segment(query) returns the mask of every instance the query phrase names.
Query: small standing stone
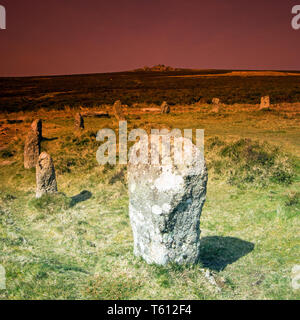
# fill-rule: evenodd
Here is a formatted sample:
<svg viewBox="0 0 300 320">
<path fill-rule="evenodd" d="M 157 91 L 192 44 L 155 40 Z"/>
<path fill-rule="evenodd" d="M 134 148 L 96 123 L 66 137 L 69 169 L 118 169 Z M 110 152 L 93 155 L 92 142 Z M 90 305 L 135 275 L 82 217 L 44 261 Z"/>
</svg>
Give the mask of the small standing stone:
<svg viewBox="0 0 300 320">
<path fill-rule="evenodd" d="M 77 113 L 75 116 L 75 129 L 78 130 L 83 130 L 84 128 L 84 120 L 81 114 L 82 113 Z"/>
<path fill-rule="evenodd" d="M 40 143 L 39 136 L 37 131 L 30 130 L 27 136 L 25 141 L 24 152 L 24 168 L 26 169 L 30 169 L 35 167 L 37 163 L 39 157 L 40 151 Z"/>
<path fill-rule="evenodd" d="M 170 107 L 166 101 L 164 101 L 161 106 L 161 113 L 164 114 L 169 114 L 170 112 Z"/>
<path fill-rule="evenodd" d="M 31 129 L 38 134 L 39 141 L 43 140 L 42 139 L 42 121 L 41 119 L 37 119 L 33 121 L 31 125 Z"/>
<path fill-rule="evenodd" d="M 213 98 L 212 100 L 212 104 L 215 105 L 219 105 L 220 103 L 220 99 L 218 98 Z"/>
<path fill-rule="evenodd" d="M 270 97 L 268 96 L 263 96 L 265 97 L 261 97 L 260 110 L 263 110 L 270 109 Z"/>
<path fill-rule="evenodd" d="M 115 102 L 113 106 L 113 111 L 115 116 L 118 121 L 122 121 L 126 120 L 125 117 L 125 116 L 122 109 L 122 105 L 120 100 L 119 100 Z"/>
<path fill-rule="evenodd" d="M 43 151 L 39 157 L 36 167 L 36 198 L 40 198 L 41 197 L 45 194 L 50 194 L 57 193 L 57 186 L 55 170 L 53 162 L 51 156 L 45 152 L 44 153 Z"/>
<path fill-rule="evenodd" d="M 214 113 L 219 113 L 220 109 L 220 99 L 218 98 L 213 98 L 212 101 L 212 106 L 213 104 L 212 111 Z"/>
</svg>

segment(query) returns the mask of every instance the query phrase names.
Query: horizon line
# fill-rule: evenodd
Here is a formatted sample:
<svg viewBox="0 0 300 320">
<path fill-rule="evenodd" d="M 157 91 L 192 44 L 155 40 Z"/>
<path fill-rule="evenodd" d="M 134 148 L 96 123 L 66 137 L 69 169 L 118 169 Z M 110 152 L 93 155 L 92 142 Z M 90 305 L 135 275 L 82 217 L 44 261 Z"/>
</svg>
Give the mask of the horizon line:
<svg viewBox="0 0 300 320">
<path fill-rule="evenodd" d="M 220 69 L 212 68 L 193 68 L 173 67 L 180 70 L 168 71 L 141 71 L 145 67 L 140 67 L 135 69 L 118 71 L 102 72 L 79 73 L 62 74 L 58 73 L 49 74 L 23 75 L 10 75 L 4 76 L 0 75 L 0 79 L 11 78 L 37 78 L 56 77 L 60 77 L 83 76 L 101 75 L 110 74 L 114 74 L 132 72 L 140 72 L 151 73 L 149 72 L 158 73 L 167 73 L 183 71 L 259 71 L 288 72 L 300 72 L 300 69 L 236 69 L 218 68 Z"/>
</svg>

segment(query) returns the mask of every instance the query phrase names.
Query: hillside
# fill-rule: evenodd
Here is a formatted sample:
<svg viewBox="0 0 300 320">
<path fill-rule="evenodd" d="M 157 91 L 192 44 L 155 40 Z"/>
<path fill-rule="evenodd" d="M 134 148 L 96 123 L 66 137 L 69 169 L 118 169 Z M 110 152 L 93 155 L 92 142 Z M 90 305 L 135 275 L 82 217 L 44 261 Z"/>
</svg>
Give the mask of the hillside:
<svg viewBox="0 0 300 320">
<path fill-rule="evenodd" d="M 41 77 L 17 78 L 0 78 L 0 110 L 9 112 L 25 110 L 36 110 L 40 108 L 53 109 L 62 109 L 66 106 L 74 107 L 81 105 L 87 107 L 98 106 L 102 104 L 112 104 L 118 99 L 129 106 L 138 103 L 149 103 L 160 104 L 166 99 L 171 105 L 180 104 L 191 104 L 199 101 L 208 102 L 214 97 L 219 97 L 225 104 L 243 103 L 258 104 L 262 95 L 270 95 L 272 103 L 289 102 L 300 102 L 300 73 L 287 73 L 277 72 L 261 74 L 254 73 L 246 75 L 242 73 L 233 72 L 229 70 L 176 70 L 174 71 L 141 71 L 99 74 Z"/>
</svg>

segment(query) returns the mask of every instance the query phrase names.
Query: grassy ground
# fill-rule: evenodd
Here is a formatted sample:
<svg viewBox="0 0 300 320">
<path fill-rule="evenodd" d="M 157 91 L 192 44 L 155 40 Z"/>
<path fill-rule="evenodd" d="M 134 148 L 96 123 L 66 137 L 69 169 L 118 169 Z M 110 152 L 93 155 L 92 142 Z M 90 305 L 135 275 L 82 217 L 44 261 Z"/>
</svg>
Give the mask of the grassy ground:
<svg viewBox="0 0 300 320">
<path fill-rule="evenodd" d="M 95 141 L 95 134 L 99 129 L 108 127 L 116 129 L 118 124 L 112 119 L 86 118 L 86 130 L 81 136 L 73 133 L 73 120 L 70 110 L 63 112 L 18 113 L 10 116 L 15 119 L 21 118 L 23 123 L 10 124 L 10 132 L 15 132 L 15 140 L 1 149 L 0 174 L 0 264 L 6 268 L 7 290 L 0 290 L 0 299 L 300 299 L 300 292 L 291 288 L 291 271 L 294 265 L 299 264 L 300 241 L 299 236 L 300 218 L 300 111 L 299 106 L 286 106 L 272 112 L 259 112 L 255 106 L 228 106 L 223 108 L 219 114 L 209 113 L 210 106 L 204 106 L 201 110 L 196 106 L 176 107 L 170 115 L 129 113 L 129 130 L 134 127 L 155 128 L 205 128 L 206 156 L 209 168 L 208 196 L 201 216 L 201 255 L 199 264 L 192 267 L 173 266 L 161 267 L 147 264 L 133 255 L 133 242 L 128 214 L 128 198 L 126 182 L 126 166 L 99 166 L 96 161 L 96 153 L 99 143 Z M 44 121 L 44 135 L 47 139 L 42 142 L 42 148 L 52 155 L 56 168 L 60 195 L 35 200 L 35 171 L 23 169 L 22 160 L 24 134 L 29 128 L 31 120 L 40 115 Z M 252 139 L 241 146 L 233 143 L 244 138 Z M 217 284 L 212 284 L 206 276 L 208 270 Z M 236 171 L 238 179 L 231 179 L 232 165 Z M 281 180 L 282 175 L 292 181 Z M 270 171 L 273 175 L 261 175 Z"/>
</svg>

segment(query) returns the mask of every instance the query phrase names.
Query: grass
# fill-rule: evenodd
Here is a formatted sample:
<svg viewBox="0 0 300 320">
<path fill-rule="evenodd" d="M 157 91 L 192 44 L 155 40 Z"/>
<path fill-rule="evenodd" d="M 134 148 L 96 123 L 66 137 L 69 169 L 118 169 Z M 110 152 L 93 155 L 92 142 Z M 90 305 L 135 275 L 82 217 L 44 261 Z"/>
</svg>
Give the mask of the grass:
<svg viewBox="0 0 300 320">
<path fill-rule="evenodd" d="M 213 168 L 214 172 L 227 178 L 228 184 L 236 185 L 240 187 L 244 187 L 248 184 L 252 186 L 265 186 L 271 183 L 287 185 L 291 184 L 295 175 L 294 169 L 294 165 L 289 156 L 280 151 L 278 147 L 275 147 L 265 142 L 262 144 L 257 141 L 253 141 L 250 139 L 242 139 L 226 144 L 217 137 L 208 141 L 208 147 L 214 154 L 213 159 L 210 164 Z"/>
<path fill-rule="evenodd" d="M 96 151 L 99 144 L 95 139 L 96 130 L 107 127 L 116 129 L 117 123 L 112 119 L 86 118 L 86 130 L 81 134 L 73 133 L 73 116 L 65 112 L 49 112 L 39 111 L 44 121 L 44 135 L 47 139 L 42 142 L 42 150 L 48 151 L 52 156 L 55 164 L 60 195 L 35 199 L 35 170 L 25 170 L 22 165 L 22 153 L 24 134 L 29 128 L 30 121 L 15 124 L 19 130 L 13 143 L 5 147 L 11 153 L 2 152 L 0 160 L 0 263 L 6 268 L 7 290 L 0 290 L 0 299 L 268 299 L 300 299 L 300 292 L 291 288 L 291 271 L 294 265 L 299 264 L 299 244 L 300 212 L 299 203 L 300 173 L 299 116 L 289 116 L 289 112 L 298 113 L 297 109 L 290 111 L 283 110 L 262 114 L 251 108 L 239 106 L 240 112 L 236 112 L 236 107 L 227 106 L 218 114 L 210 114 L 208 104 L 203 111 L 186 109 L 183 113 L 176 110 L 169 115 L 151 114 L 129 115 L 129 131 L 134 127 L 157 128 L 205 128 L 206 156 L 209 167 L 209 176 L 207 200 L 201 216 L 201 251 L 199 264 L 192 266 L 169 265 L 165 267 L 150 265 L 133 255 L 133 242 L 128 213 L 128 198 L 126 180 L 126 166 L 99 166 L 96 161 Z M 215 279 L 217 286 L 208 281 L 206 274 L 207 269 Z M 235 169 L 234 180 L 229 173 L 230 168 Z M 32 118 L 31 114 L 16 114 Z M 247 178 L 250 173 L 254 179 Z"/>
</svg>

